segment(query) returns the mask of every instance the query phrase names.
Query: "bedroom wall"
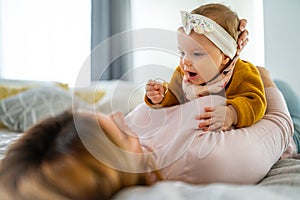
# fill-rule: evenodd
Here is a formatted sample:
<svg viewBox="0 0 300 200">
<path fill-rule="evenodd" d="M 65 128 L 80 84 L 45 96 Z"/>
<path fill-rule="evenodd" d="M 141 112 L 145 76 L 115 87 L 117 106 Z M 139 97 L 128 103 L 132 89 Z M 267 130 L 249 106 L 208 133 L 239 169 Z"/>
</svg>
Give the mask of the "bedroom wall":
<svg viewBox="0 0 300 200">
<path fill-rule="evenodd" d="M 2 28 L 0 25 L 0 77 L 2 77 L 1 69 L 2 63 L 3 57 L 2 59 L 2 54 L 3 54 L 1 46 L 2 42 L 2 37 L 1 36 L 2 32 Z M 0 10 L 2 10 L 2 3 L 0 0 Z M 2 20 L 2 15 L 0 13 L 0 24 Z"/>
<path fill-rule="evenodd" d="M 48 81 L 58 81 L 70 84 L 71 87 L 75 82 L 80 69 L 90 53 L 91 17 L 91 1 L 79 0 L 75 1 L 71 0 L 9 0 L 0 0 L 0 78 Z M 89 72 L 84 72 L 88 75 Z M 90 75 L 86 77 L 89 79 Z"/>
<path fill-rule="evenodd" d="M 300 71 L 299 54 L 300 38 L 299 40 L 300 32 L 300 27 L 299 23 L 300 15 L 300 0 L 264 0 L 264 8 L 265 30 L 265 63 L 266 68 L 270 70 L 272 76 L 275 78 L 284 80 L 291 84 L 298 94 L 300 95 L 300 86 L 299 77 Z"/>
</svg>

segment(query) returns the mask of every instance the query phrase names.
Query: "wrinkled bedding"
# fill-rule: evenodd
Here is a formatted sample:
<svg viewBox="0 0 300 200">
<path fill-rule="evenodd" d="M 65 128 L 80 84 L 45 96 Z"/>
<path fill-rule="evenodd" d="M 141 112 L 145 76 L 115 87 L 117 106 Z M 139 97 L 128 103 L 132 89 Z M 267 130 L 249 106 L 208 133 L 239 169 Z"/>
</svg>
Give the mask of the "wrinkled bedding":
<svg viewBox="0 0 300 200">
<path fill-rule="evenodd" d="M 293 187 L 285 185 L 281 186 L 276 185 L 270 186 L 261 186 L 239 185 L 220 184 L 200 185 L 190 185 L 185 183 L 179 182 L 162 182 L 154 185 L 150 187 L 135 187 L 124 190 L 119 193 L 113 200 L 141 200 L 139 199 L 148 200 L 168 200 L 166 199 L 175 200 L 197 200 L 201 199 L 210 200 L 295 200 L 299 199 L 300 191 L 300 187 Z"/>
<path fill-rule="evenodd" d="M 11 131 L 7 129 L 3 129 L 5 128 L 1 129 L 0 130 L 0 159 L 2 159 L 9 145 L 9 144 L 14 143 L 12 142 L 21 136 L 21 134 L 20 133 Z"/>
<path fill-rule="evenodd" d="M 236 185 L 217 183 L 218 184 L 200 185 L 192 185 L 181 182 L 161 182 L 149 187 L 141 186 L 125 189 L 115 196 L 114 200 L 153 200 L 151 199 L 160 200 L 170 199 L 175 200 L 196 200 L 200 199 L 211 200 L 268 200 L 295 200 L 300 199 L 300 160 L 296 159 L 284 159 L 278 161 L 272 168 L 266 177 L 258 185 Z"/>
<path fill-rule="evenodd" d="M 277 185 L 287 185 L 296 186 L 300 187 L 300 161 L 299 159 L 295 159 L 289 158 L 291 159 L 284 159 L 280 160 L 275 164 L 267 175 L 258 185 L 264 186 Z M 300 194 L 300 190 L 299 189 L 299 194 Z M 300 198 L 300 196 L 299 195 L 299 200 Z"/>
</svg>

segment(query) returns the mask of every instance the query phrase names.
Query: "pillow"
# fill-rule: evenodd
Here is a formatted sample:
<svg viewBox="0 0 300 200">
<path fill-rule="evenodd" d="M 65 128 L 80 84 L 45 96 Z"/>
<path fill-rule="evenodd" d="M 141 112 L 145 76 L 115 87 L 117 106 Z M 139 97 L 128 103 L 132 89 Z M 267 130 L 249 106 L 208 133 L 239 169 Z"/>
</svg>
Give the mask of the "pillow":
<svg viewBox="0 0 300 200">
<path fill-rule="evenodd" d="M 29 89 L 28 87 L 16 87 L 4 85 L 0 85 L 0 99 L 3 99 L 8 97 L 11 96 L 15 95 L 21 92 L 25 91 Z"/>
<path fill-rule="evenodd" d="M 11 96 L 15 95 L 28 89 L 30 88 L 26 87 L 15 87 L 4 85 L 0 85 L 0 100 L 8 97 Z M 0 128 L 4 128 L 5 126 L 4 124 L 0 122 Z"/>
<path fill-rule="evenodd" d="M 100 101 L 105 94 L 105 91 L 103 90 L 92 90 L 89 88 L 85 88 L 83 89 L 75 90 L 74 93 L 75 95 L 84 101 L 89 104 L 95 104 Z"/>
<path fill-rule="evenodd" d="M 130 82 L 117 80 L 115 81 L 105 81 L 95 82 L 90 86 L 86 88 L 81 88 L 70 91 L 63 87 L 57 87 L 57 85 L 35 87 L 4 99 L 0 100 L 0 123 L 2 123 L 8 128 L 14 131 L 22 132 L 37 122 L 45 118 L 56 115 L 71 107 L 72 105 L 72 98 L 78 107 L 95 111 L 97 111 L 109 114 L 112 112 L 119 111 L 126 114 L 138 105 L 143 102 L 144 88 L 143 86 L 137 86 Z M 74 97 L 72 94 L 73 91 Z"/>
<path fill-rule="evenodd" d="M 131 111 L 138 105 L 144 102 L 144 85 L 135 85 L 133 82 L 120 80 L 117 80 L 103 81 L 93 82 L 90 87 L 92 87 L 96 90 L 104 90 L 105 94 L 100 101 L 93 105 L 93 110 L 101 112 L 108 114 L 118 111 L 126 114 Z"/>
<path fill-rule="evenodd" d="M 8 97 L 16 95 L 27 90 L 35 87 L 46 86 L 57 86 L 64 89 L 68 90 L 68 85 L 60 82 L 48 82 L 38 81 L 22 80 L 2 79 L 0 79 L 0 100 L 4 99 Z M 0 128 L 6 128 L 6 127 L 0 120 Z"/>
<path fill-rule="evenodd" d="M 13 88 L 31 88 L 43 86 L 49 86 L 53 87 L 54 86 L 58 86 L 62 88 L 68 89 L 69 88 L 68 84 L 62 83 L 63 82 L 53 81 L 44 81 L 26 80 L 8 79 L 0 79 L 0 85 L 1 85 Z"/>
<path fill-rule="evenodd" d="M 72 96 L 66 90 L 56 87 L 36 87 L 25 91 L 16 95 L 8 97 L 0 101 L 0 121 L 8 128 L 14 131 L 22 132 L 37 122 L 45 118 L 56 115 L 71 107 L 72 105 Z"/>
</svg>

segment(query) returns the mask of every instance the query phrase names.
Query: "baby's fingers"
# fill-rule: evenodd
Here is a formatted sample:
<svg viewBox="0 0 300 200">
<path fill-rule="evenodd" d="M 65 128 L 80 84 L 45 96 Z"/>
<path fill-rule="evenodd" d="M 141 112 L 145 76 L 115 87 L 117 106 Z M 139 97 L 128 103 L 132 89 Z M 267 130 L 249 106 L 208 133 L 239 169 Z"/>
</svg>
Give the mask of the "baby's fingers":
<svg viewBox="0 0 300 200">
<path fill-rule="evenodd" d="M 212 112 L 207 112 L 200 115 L 197 115 L 196 118 L 196 120 L 199 120 L 208 119 L 212 117 Z"/>
<path fill-rule="evenodd" d="M 163 85 L 161 83 L 157 82 L 156 84 L 155 82 L 154 89 L 158 90 L 163 91 L 164 91 Z"/>
<path fill-rule="evenodd" d="M 217 122 L 215 123 L 210 125 L 208 128 L 209 131 L 217 131 L 222 129 L 222 123 Z"/>
<path fill-rule="evenodd" d="M 151 97 L 161 96 L 162 95 L 160 91 L 154 90 L 149 90 L 148 92 L 147 90 L 147 95 L 150 99 L 150 97 L 153 98 Z"/>
<path fill-rule="evenodd" d="M 204 129 L 205 130 L 206 128 L 207 130 L 211 122 L 210 123 L 210 119 L 206 119 L 208 120 L 204 120 L 203 122 L 199 123 L 198 128 L 200 129 Z"/>
<path fill-rule="evenodd" d="M 148 81 L 146 85 L 153 86 L 157 83 L 153 80 L 152 79 L 148 80 Z"/>
<path fill-rule="evenodd" d="M 146 88 L 146 92 L 151 91 L 155 91 L 154 86 L 148 85 L 146 85 L 145 90 Z"/>
<path fill-rule="evenodd" d="M 210 118 L 203 121 L 204 122 L 199 123 L 198 128 L 203 130 L 206 131 L 214 131 L 221 130 L 223 125 L 223 123 L 219 121 L 215 118 Z"/>
</svg>

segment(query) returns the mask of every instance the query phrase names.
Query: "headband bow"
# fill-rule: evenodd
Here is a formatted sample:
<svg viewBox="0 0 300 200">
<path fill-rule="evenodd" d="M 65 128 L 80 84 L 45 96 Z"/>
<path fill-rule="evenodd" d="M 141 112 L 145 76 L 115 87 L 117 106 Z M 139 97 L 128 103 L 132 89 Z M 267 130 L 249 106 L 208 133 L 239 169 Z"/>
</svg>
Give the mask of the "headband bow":
<svg viewBox="0 0 300 200">
<path fill-rule="evenodd" d="M 180 11 L 181 15 L 183 28 L 186 34 L 189 35 L 193 29 L 197 34 L 202 34 L 205 36 L 212 42 L 226 55 L 233 59 L 236 53 L 237 48 L 237 44 L 230 34 L 214 21 L 204 16 L 196 14 L 192 14 L 188 12 L 184 11 Z"/>
</svg>

